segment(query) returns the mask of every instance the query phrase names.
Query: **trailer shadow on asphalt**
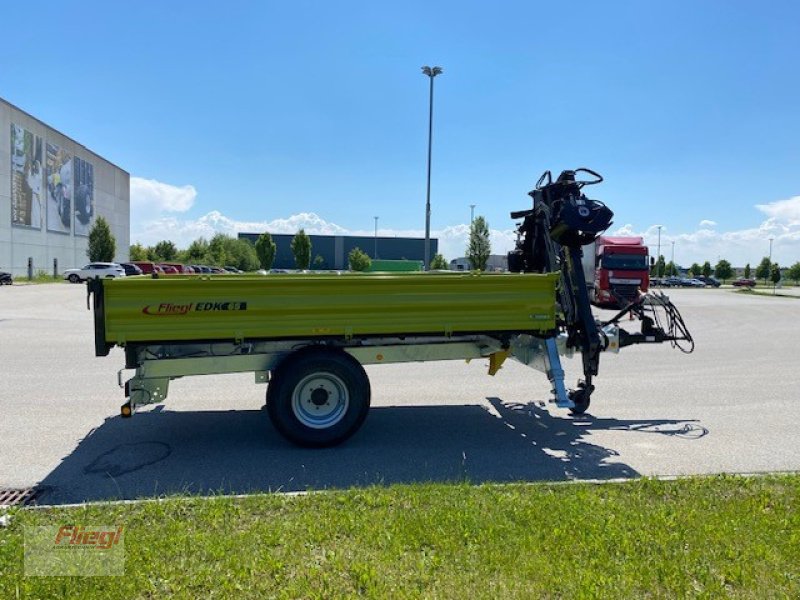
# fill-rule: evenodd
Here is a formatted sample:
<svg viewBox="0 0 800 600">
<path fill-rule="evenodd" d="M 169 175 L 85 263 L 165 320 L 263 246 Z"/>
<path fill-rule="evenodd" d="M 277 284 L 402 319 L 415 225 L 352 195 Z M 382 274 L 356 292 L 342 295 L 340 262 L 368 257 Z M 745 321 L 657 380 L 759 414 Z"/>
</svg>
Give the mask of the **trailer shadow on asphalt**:
<svg viewBox="0 0 800 600">
<path fill-rule="evenodd" d="M 616 451 L 590 442 L 593 431 L 616 430 L 700 438 L 708 431 L 691 421 L 657 420 L 623 420 L 608 418 L 554 416 L 537 404 L 506 404 L 499 398 L 487 398 L 488 405 L 374 407 L 361 431 L 343 445 L 329 449 L 301 449 L 284 440 L 272 427 L 265 411 L 169 411 L 160 406 L 138 413 L 133 419 L 109 418 L 86 436 L 69 456 L 41 482 L 40 504 L 60 504 L 87 501 L 129 499 L 184 493 L 198 495 L 288 491 L 419 482 L 519 482 L 635 478 L 640 473 L 618 460 Z"/>
</svg>

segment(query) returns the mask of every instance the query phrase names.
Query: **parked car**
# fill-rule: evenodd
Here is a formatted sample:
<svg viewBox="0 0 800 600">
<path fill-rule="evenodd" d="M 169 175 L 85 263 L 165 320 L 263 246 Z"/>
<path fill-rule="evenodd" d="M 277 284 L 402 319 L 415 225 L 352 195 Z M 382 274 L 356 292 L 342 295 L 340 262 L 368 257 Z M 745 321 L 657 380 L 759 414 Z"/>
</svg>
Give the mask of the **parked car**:
<svg viewBox="0 0 800 600">
<path fill-rule="evenodd" d="M 681 280 L 681 285 L 684 287 L 704 287 L 707 285 L 698 279 L 694 278 L 685 278 Z"/>
<path fill-rule="evenodd" d="M 681 278 L 675 277 L 676 276 L 671 276 L 664 279 L 662 285 L 665 287 L 673 287 L 681 285 Z"/>
<path fill-rule="evenodd" d="M 243 271 L 233 266 L 223 266 L 224 270 L 230 273 L 237 274 L 243 273 Z"/>
<path fill-rule="evenodd" d="M 182 272 L 178 268 L 172 265 L 164 263 L 159 263 L 158 265 L 162 270 L 165 275 L 170 275 L 179 274 Z"/>
<path fill-rule="evenodd" d="M 195 273 L 202 273 L 204 274 L 208 273 L 212 273 L 211 267 L 209 267 L 205 265 L 191 265 L 194 270 Z"/>
<path fill-rule="evenodd" d="M 63 274 L 64 279 L 68 280 L 72 283 L 78 283 L 89 279 L 102 278 L 106 278 L 125 277 L 125 272 L 121 265 L 116 263 L 101 262 L 89 263 L 81 269 L 74 268 L 65 270 Z"/>
<path fill-rule="evenodd" d="M 163 274 L 163 269 L 158 265 L 152 262 L 148 261 L 132 261 L 132 265 L 133 264 L 140 268 L 143 274 L 150 275 L 154 273 L 159 274 Z"/>
<path fill-rule="evenodd" d="M 0 285 L 12 285 L 13 283 L 13 279 L 11 274 L 7 272 L 0 271 Z"/>
<path fill-rule="evenodd" d="M 135 264 L 131 263 L 120 263 L 120 265 L 124 270 L 126 276 L 131 276 L 142 275 L 143 271 Z"/>
<path fill-rule="evenodd" d="M 743 278 L 732 281 L 732 285 L 738 287 L 752 287 L 756 286 L 756 281 L 753 279 Z"/>
<path fill-rule="evenodd" d="M 696 279 L 700 280 L 708 286 L 720 287 L 721 282 L 712 276 L 698 276 Z"/>
<path fill-rule="evenodd" d="M 166 262 L 168 263 L 161 263 L 162 268 L 164 268 L 166 273 L 167 271 L 166 267 L 171 267 L 175 269 L 177 273 L 184 274 L 190 274 L 195 272 L 191 266 L 178 263 Z"/>
</svg>

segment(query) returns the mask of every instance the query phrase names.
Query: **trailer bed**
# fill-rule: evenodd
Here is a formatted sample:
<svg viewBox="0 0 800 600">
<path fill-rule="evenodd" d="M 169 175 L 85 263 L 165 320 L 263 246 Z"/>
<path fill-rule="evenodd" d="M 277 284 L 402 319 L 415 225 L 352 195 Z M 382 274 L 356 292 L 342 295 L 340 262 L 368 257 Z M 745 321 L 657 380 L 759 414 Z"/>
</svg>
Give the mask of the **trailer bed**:
<svg viewBox="0 0 800 600">
<path fill-rule="evenodd" d="M 96 354 L 104 357 L 114 345 L 191 341 L 230 341 L 340 337 L 344 338 L 416 334 L 447 335 L 487 332 L 546 332 L 554 329 L 556 312 L 555 291 L 558 276 L 554 274 L 469 274 L 431 273 L 349 274 L 294 274 L 258 276 L 239 275 L 136 277 L 92 281 L 89 288 L 94 297 Z"/>
</svg>

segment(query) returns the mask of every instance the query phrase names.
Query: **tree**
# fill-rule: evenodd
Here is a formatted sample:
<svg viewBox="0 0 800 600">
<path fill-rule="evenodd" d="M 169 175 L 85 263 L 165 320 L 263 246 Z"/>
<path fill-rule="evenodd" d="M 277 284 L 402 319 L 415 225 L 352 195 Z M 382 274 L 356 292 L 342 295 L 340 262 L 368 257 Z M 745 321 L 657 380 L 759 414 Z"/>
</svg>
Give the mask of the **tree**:
<svg viewBox="0 0 800 600">
<path fill-rule="evenodd" d="M 666 265 L 665 270 L 665 275 L 670 277 L 675 276 L 677 276 L 678 272 L 678 271 L 677 267 L 673 261 L 671 261 Z"/>
<path fill-rule="evenodd" d="M 187 249 L 180 254 L 182 262 L 189 264 L 202 264 L 210 261 L 208 259 L 208 242 L 205 238 L 201 237 L 192 242 Z"/>
<path fill-rule="evenodd" d="M 175 245 L 172 241 L 165 240 L 157 243 L 152 249 L 153 261 L 156 262 L 173 262 L 177 257 L 178 251 Z"/>
<path fill-rule="evenodd" d="M 707 278 L 711 276 L 712 272 L 712 268 L 710 263 L 711 262 L 707 261 L 703 263 L 702 270 L 702 275 Z"/>
<path fill-rule="evenodd" d="M 770 275 L 771 269 L 771 262 L 769 257 L 764 257 L 761 261 L 757 267 L 755 271 L 755 279 L 764 279 L 764 282 L 766 285 L 767 279 Z"/>
<path fill-rule="evenodd" d="M 108 224 L 104 217 L 98 216 L 90 231 L 88 238 L 87 255 L 91 262 L 109 262 L 113 261 L 116 251 L 116 242 Z"/>
<path fill-rule="evenodd" d="M 254 246 L 247 240 L 234 238 L 225 234 L 218 233 L 208 242 L 205 262 L 218 266 L 233 266 L 244 271 L 251 271 L 256 270 L 259 266 L 259 260 Z"/>
<path fill-rule="evenodd" d="M 488 224 L 483 216 L 479 216 L 474 219 L 470 226 L 470 230 L 469 241 L 466 254 L 473 269 L 480 271 L 484 271 L 491 251 Z"/>
<path fill-rule="evenodd" d="M 747 263 L 744 268 L 744 270 L 743 274 L 745 279 L 749 279 L 751 275 L 751 267 L 749 263 Z"/>
<path fill-rule="evenodd" d="M 722 259 L 718 261 L 718 262 L 715 268 L 715 276 L 724 282 L 729 279 L 733 276 L 733 270 L 730 263 L 726 260 Z"/>
<path fill-rule="evenodd" d="M 260 235 L 255 244 L 255 248 L 261 268 L 265 270 L 270 270 L 274 262 L 276 251 L 276 245 L 268 231 Z"/>
<path fill-rule="evenodd" d="M 249 240 L 234 238 L 230 250 L 233 260 L 229 263 L 243 271 L 254 271 L 259 268 L 260 262 L 255 247 Z"/>
<path fill-rule="evenodd" d="M 361 272 L 369 270 L 371 263 L 370 256 L 357 247 L 355 247 L 350 252 L 348 256 L 349 268 L 353 271 L 359 271 Z"/>
<path fill-rule="evenodd" d="M 325 260 L 320 254 L 316 255 L 313 261 L 313 265 L 316 270 L 321 270 L 325 269 Z"/>
<path fill-rule="evenodd" d="M 701 268 L 698 263 L 694 262 L 689 269 L 691 276 L 695 277 L 701 274 Z"/>
<path fill-rule="evenodd" d="M 301 229 L 292 239 L 290 246 L 295 259 L 295 263 L 298 269 L 305 270 L 309 268 L 311 257 L 311 241 L 309 237 L 305 232 L 304 229 Z"/>
<path fill-rule="evenodd" d="M 778 263 L 772 263 L 770 271 L 770 280 L 773 284 L 773 293 L 775 293 L 775 286 L 780 282 L 781 278 L 781 271 Z"/>
<path fill-rule="evenodd" d="M 430 270 L 448 270 L 448 264 L 442 254 L 436 254 L 432 260 L 430 266 Z"/>
<path fill-rule="evenodd" d="M 213 236 L 209 242 L 207 255 L 208 261 L 213 265 L 218 266 L 222 266 L 230 263 L 228 249 L 228 241 L 233 239 L 228 236 L 219 232 Z"/>
<path fill-rule="evenodd" d="M 130 246 L 129 256 L 131 261 L 147 261 L 147 249 L 139 243 L 136 243 Z"/>
<path fill-rule="evenodd" d="M 788 278 L 794 280 L 795 284 L 800 283 L 800 260 L 790 267 L 787 274 Z"/>
</svg>

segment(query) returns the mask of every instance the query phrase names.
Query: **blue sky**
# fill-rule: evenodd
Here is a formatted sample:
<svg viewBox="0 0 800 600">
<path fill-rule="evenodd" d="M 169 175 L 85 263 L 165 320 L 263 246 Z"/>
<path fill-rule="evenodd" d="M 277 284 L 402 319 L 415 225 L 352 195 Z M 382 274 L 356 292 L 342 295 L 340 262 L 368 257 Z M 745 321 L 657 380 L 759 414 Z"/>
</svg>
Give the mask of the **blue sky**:
<svg viewBox="0 0 800 600">
<path fill-rule="evenodd" d="M 662 254 L 675 242 L 675 258 L 681 263 L 728 258 L 736 264 L 754 263 L 767 253 L 773 236 L 773 257 L 784 265 L 800 260 L 800 3 L 708 1 L 696 2 L 402 2 L 39 2 L 6 4 L 0 65 L 0 95 L 129 171 L 132 176 L 132 239 L 150 243 L 169 237 L 183 246 L 198 235 L 264 228 L 289 232 L 300 226 L 319 232 L 372 232 L 377 214 L 381 235 L 423 234 L 429 81 L 419 72 L 422 65 L 442 65 L 445 73 L 435 80 L 432 198 L 432 227 L 449 259 L 461 253 L 472 203 L 491 225 L 495 249 L 505 251 L 513 238 L 509 212 L 528 206 L 527 194 L 542 171 L 587 166 L 603 173 L 607 182 L 589 190 L 617 213 L 613 230 L 644 234 L 656 251 L 656 225 L 662 225 Z"/>
</svg>

